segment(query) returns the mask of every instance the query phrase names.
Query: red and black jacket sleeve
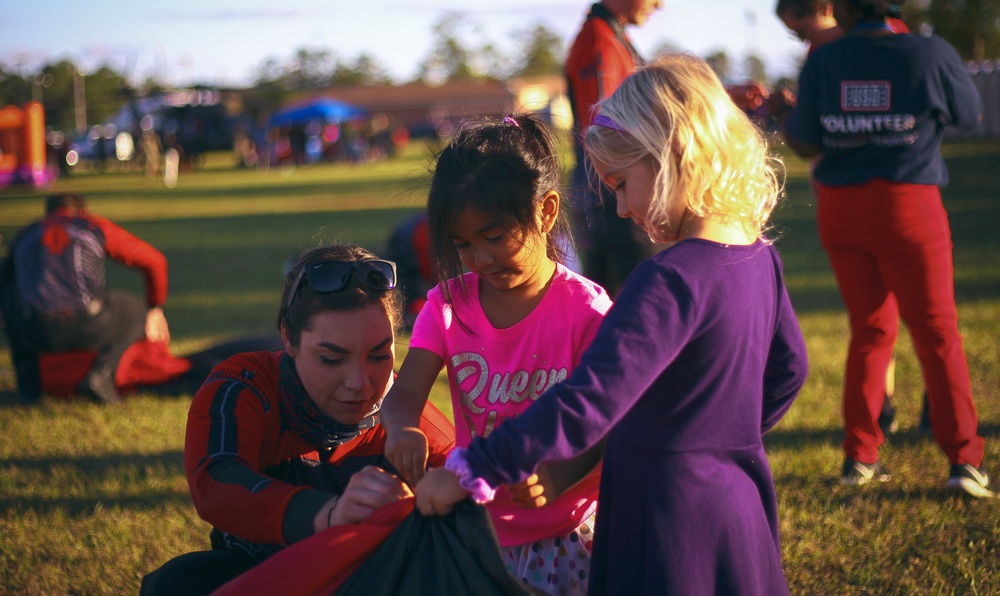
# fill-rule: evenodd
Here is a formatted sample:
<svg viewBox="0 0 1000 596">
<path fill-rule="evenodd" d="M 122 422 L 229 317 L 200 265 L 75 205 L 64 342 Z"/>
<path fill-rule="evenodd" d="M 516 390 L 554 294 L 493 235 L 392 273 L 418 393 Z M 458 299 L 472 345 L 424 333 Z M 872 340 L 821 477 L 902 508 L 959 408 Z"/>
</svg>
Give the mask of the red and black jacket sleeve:
<svg viewBox="0 0 1000 596">
<path fill-rule="evenodd" d="M 189 412 L 184 451 L 185 469 L 194 505 L 200 516 L 216 528 L 244 539 L 266 544 L 288 543 L 283 531 L 284 516 L 289 503 L 296 494 L 310 489 L 305 486 L 296 486 L 266 475 L 263 470 L 282 459 L 284 451 L 291 455 L 294 445 L 282 444 L 278 400 L 278 353 L 238 354 L 217 367 L 196 394 Z"/>
<path fill-rule="evenodd" d="M 141 270 L 145 280 L 147 304 L 151 307 L 160 307 L 166 302 L 168 279 L 168 267 L 166 258 L 159 250 L 110 221 L 99 216 L 89 213 L 84 217 L 100 229 L 105 237 L 107 255 L 127 266 Z"/>
</svg>

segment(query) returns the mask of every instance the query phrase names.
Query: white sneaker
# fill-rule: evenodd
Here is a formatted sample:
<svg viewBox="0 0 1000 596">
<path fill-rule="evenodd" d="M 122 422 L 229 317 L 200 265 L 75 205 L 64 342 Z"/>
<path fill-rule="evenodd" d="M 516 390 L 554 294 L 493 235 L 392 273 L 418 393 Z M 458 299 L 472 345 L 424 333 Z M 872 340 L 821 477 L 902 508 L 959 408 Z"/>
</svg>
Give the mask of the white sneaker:
<svg viewBox="0 0 1000 596">
<path fill-rule="evenodd" d="M 947 489 L 952 492 L 978 498 L 991 498 L 995 495 L 989 488 L 989 477 L 982 467 L 977 468 L 969 464 L 953 464 L 950 470 L 950 476 L 947 482 Z"/>
<path fill-rule="evenodd" d="M 845 458 L 844 464 L 840 481 L 845 485 L 863 485 L 872 482 L 885 482 L 891 479 L 891 475 L 888 471 L 881 463 L 877 461 L 872 464 L 865 464 L 850 458 Z"/>
</svg>

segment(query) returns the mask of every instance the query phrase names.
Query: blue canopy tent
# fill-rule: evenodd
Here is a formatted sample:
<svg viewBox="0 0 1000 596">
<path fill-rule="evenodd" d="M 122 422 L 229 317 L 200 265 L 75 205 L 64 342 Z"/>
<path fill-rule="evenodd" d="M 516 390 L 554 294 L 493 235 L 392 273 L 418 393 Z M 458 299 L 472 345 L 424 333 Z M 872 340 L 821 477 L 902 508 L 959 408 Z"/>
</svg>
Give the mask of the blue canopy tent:
<svg viewBox="0 0 1000 596">
<path fill-rule="evenodd" d="M 269 127 L 288 130 L 288 140 L 290 144 L 292 159 L 308 165 L 315 163 L 326 154 L 328 159 L 336 159 L 341 157 L 354 161 L 361 158 L 361 153 L 345 140 L 342 132 L 344 122 L 367 116 L 367 111 L 357 106 L 326 97 L 319 97 L 287 107 L 271 114 Z"/>
<path fill-rule="evenodd" d="M 291 126 L 302 125 L 315 121 L 320 121 L 324 123 L 336 123 L 364 116 L 368 113 L 363 108 L 337 100 L 325 97 L 321 97 L 274 112 L 270 117 L 270 126 Z"/>
</svg>

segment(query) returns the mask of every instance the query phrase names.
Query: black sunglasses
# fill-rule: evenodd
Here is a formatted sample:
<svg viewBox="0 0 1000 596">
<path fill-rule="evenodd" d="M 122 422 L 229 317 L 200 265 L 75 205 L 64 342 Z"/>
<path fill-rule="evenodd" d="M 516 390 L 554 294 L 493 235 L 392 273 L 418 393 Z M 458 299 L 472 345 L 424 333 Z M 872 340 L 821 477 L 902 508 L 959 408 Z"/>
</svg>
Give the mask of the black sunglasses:
<svg viewBox="0 0 1000 596">
<path fill-rule="evenodd" d="M 304 277 L 314 292 L 323 293 L 337 292 L 344 289 L 348 284 L 352 271 L 357 271 L 363 284 L 375 291 L 387 291 L 396 287 L 396 264 L 390 261 L 377 259 L 350 261 L 330 259 L 310 262 L 301 269 L 293 284 L 285 305 L 286 309 L 290 307 L 299 290 Z"/>
</svg>

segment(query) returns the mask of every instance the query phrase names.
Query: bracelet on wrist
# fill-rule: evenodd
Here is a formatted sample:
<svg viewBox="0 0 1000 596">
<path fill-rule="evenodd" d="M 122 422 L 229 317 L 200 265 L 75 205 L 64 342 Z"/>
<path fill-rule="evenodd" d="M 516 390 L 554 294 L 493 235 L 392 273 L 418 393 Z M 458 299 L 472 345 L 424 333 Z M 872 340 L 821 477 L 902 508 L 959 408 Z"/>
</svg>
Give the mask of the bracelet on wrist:
<svg viewBox="0 0 1000 596">
<path fill-rule="evenodd" d="M 492 501 L 497 490 L 491 487 L 483 478 L 473 476 L 469 463 L 465 456 L 466 448 L 455 448 L 449 455 L 446 460 L 445 468 L 457 476 L 461 487 L 469 492 L 474 501 L 481 504 Z"/>
<path fill-rule="evenodd" d="M 340 496 L 335 497 L 333 502 L 328 509 L 326 521 L 327 521 L 327 528 L 332 527 L 332 515 L 340 500 Z"/>
</svg>

